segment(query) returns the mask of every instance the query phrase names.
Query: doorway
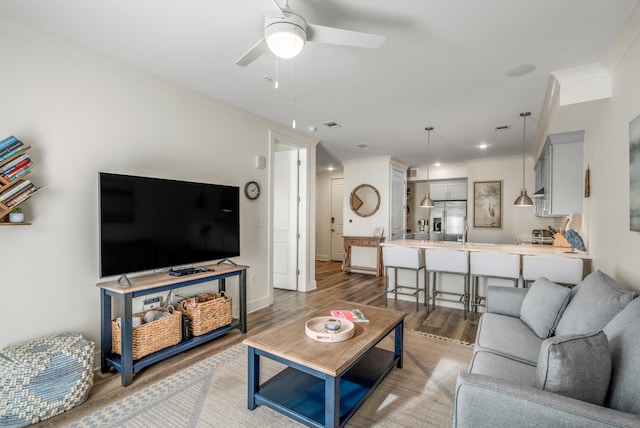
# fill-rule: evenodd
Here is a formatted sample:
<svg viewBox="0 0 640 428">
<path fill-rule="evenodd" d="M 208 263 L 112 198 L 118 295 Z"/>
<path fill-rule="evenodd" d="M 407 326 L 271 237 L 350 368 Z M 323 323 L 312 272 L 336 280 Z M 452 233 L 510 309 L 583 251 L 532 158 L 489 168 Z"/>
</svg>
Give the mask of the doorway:
<svg viewBox="0 0 640 428">
<path fill-rule="evenodd" d="M 331 178 L 331 245 L 330 260 L 343 262 L 344 249 L 343 242 L 343 216 L 344 194 L 344 178 Z"/>
<path fill-rule="evenodd" d="M 307 201 L 306 192 L 300 190 L 306 189 L 307 163 L 307 149 L 300 146 L 294 141 L 272 133 L 271 143 L 272 163 L 272 231 L 272 287 L 296 291 L 300 289 L 300 278 L 306 278 L 306 260 L 304 250 L 307 240 L 304 214 Z"/>
<path fill-rule="evenodd" d="M 402 239 L 405 237 L 406 229 L 406 190 L 407 186 L 406 177 L 406 170 L 399 167 L 400 166 L 392 165 L 391 184 L 391 197 L 390 220 L 390 234 L 389 238 L 392 240 Z"/>
</svg>

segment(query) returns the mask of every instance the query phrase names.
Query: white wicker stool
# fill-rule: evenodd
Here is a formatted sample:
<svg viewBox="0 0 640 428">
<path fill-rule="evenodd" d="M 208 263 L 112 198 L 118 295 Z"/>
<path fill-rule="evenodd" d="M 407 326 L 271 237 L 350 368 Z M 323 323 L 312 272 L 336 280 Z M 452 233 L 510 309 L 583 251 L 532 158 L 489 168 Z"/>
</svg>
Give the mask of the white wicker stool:
<svg viewBox="0 0 640 428">
<path fill-rule="evenodd" d="M 86 400 L 93 383 L 93 365 L 95 344 L 78 334 L 60 334 L 16 345 L 9 346 L 0 351 L 0 427 L 20 427 L 38 422 L 56 415 L 72 408 Z"/>
</svg>

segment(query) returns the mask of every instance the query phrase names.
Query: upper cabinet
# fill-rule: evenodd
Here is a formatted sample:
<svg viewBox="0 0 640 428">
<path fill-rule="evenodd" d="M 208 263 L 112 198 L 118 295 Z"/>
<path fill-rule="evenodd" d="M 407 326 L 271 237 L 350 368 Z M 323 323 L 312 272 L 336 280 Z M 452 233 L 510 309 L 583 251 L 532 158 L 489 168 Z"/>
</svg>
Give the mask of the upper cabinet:
<svg viewBox="0 0 640 428">
<path fill-rule="evenodd" d="M 542 152 L 536 163 L 535 170 L 536 174 L 534 198 L 534 207 L 535 215 L 543 217 L 552 216 L 562 216 L 582 213 L 583 199 L 583 183 L 584 131 L 573 131 L 564 133 L 549 135 Z"/>
<path fill-rule="evenodd" d="M 461 180 L 451 180 L 433 181 L 429 183 L 429 190 L 431 199 L 435 201 L 446 200 L 467 200 L 467 179 Z"/>
</svg>

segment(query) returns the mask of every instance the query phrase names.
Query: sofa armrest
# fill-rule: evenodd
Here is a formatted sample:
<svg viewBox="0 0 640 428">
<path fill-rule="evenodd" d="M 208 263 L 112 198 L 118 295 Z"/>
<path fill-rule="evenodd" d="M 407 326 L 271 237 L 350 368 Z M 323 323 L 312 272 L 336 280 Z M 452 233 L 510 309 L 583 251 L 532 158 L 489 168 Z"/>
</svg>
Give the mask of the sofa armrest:
<svg viewBox="0 0 640 428">
<path fill-rule="evenodd" d="M 486 307 L 487 312 L 510 316 L 518 318 L 520 317 L 520 312 L 523 300 L 529 289 L 499 286 L 488 286 L 487 290 Z"/>
<path fill-rule="evenodd" d="M 469 373 L 459 375 L 456 388 L 453 427 L 468 427 L 481 428 L 538 426 L 569 427 L 640 427 L 640 416 L 592 404 L 535 388 L 517 385 L 492 377 Z"/>
</svg>

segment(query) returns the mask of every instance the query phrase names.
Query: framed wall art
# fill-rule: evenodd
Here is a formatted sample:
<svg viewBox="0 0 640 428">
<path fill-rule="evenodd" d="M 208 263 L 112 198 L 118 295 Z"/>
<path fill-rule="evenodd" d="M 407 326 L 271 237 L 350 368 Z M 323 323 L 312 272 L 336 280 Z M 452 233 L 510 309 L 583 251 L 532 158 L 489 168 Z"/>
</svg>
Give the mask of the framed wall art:
<svg viewBox="0 0 640 428">
<path fill-rule="evenodd" d="M 474 219 L 473 226 L 481 228 L 502 228 L 502 180 L 494 181 L 478 181 L 474 182 L 474 194 L 473 199 Z"/>
</svg>

